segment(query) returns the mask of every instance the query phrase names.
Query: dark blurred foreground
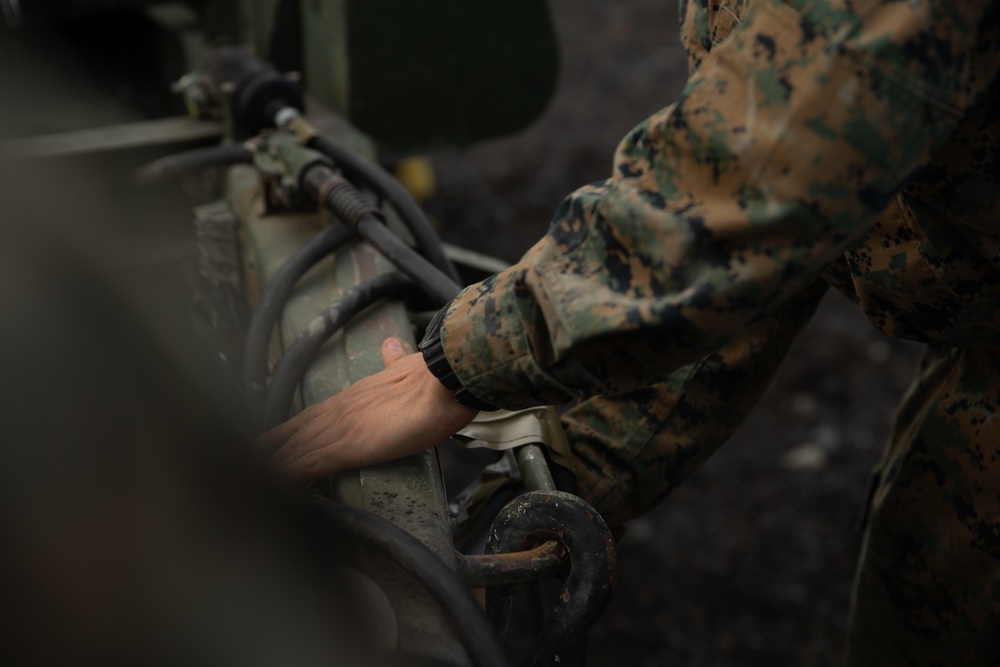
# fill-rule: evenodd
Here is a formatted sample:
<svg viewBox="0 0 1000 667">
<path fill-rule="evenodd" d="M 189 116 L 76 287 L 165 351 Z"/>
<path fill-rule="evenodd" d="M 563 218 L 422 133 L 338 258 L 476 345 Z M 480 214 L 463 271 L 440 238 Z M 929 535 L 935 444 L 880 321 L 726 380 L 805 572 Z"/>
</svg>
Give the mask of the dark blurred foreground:
<svg viewBox="0 0 1000 667">
<path fill-rule="evenodd" d="M 126 212 L 109 201 L 94 201 L 108 175 L 47 166 L 43 169 L 3 167 L 4 224 L 0 230 L 0 369 L 0 422 L 5 430 L 0 456 L 0 521 L 4 545 L 0 553 L 0 663 L 7 665 L 278 664 L 372 664 L 351 654 L 357 644 L 332 563 L 321 560 L 327 552 L 294 510 L 294 504 L 249 454 L 248 441 L 231 422 L 222 383 L 214 379 L 214 361 L 189 332 L 187 285 L 161 282 L 154 267 L 137 268 L 110 243 Z"/>
<path fill-rule="evenodd" d="M 128 177 L 136 165 L 113 155 L 100 159 L 45 159 L 0 163 L 0 423 L 3 427 L 0 473 L 0 665 L 331 665 L 405 664 L 380 659 L 360 628 L 364 612 L 352 601 L 338 550 L 302 517 L 297 499 L 271 476 L 235 417 L 239 398 L 216 349 L 198 332 L 206 330 L 195 301 L 190 201 L 176 188 L 136 190 Z M 56 55 L 39 44 L 19 48 L 0 34 L 0 77 L 18 104 L 0 104 L 0 138 L 46 131 L 53 104 L 85 83 L 60 76 L 51 67 Z M 91 101 L 83 96 L 78 107 L 61 106 L 70 123 L 86 124 Z"/>
</svg>

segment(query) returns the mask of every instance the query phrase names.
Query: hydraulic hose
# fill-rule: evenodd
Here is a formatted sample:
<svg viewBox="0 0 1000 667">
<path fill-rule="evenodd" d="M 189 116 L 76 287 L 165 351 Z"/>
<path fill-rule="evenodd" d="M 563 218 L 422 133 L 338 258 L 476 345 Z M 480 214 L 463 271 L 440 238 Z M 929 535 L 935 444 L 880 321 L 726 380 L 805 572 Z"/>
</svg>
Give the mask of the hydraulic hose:
<svg viewBox="0 0 1000 667">
<path fill-rule="evenodd" d="M 323 231 L 301 247 L 280 266 L 263 291 L 248 327 L 243 364 L 243 377 L 248 416 L 253 421 L 260 422 L 264 412 L 267 393 L 267 356 L 272 331 L 296 283 L 311 267 L 349 242 L 353 237 L 351 230 L 345 226 L 338 224 Z M 262 423 L 255 423 L 254 427 L 261 427 Z"/>
<path fill-rule="evenodd" d="M 499 638 L 465 585 L 427 546 L 401 528 L 365 510 L 327 499 L 317 494 L 312 494 L 307 498 L 308 508 L 334 530 L 355 539 L 387 556 L 415 578 L 441 605 L 452 617 L 459 638 L 476 667 L 508 667 L 509 663 Z"/>
<path fill-rule="evenodd" d="M 248 334 L 244 357 L 244 384 L 249 417 L 260 428 L 272 427 L 287 417 L 294 390 L 316 350 L 336 329 L 331 330 L 316 344 L 310 343 L 311 338 L 304 333 L 293 345 L 298 351 L 288 350 L 272 381 L 270 391 L 266 388 L 267 353 L 271 332 L 295 283 L 310 266 L 334 248 L 345 242 L 350 234 L 346 228 L 334 228 L 298 251 L 278 272 L 269 284 L 253 317 Z M 454 280 L 408 246 L 384 226 L 381 211 L 370 204 L 355 187 L 325 164 L 317 163 L 304 169 L 301 179 L 302 187 L 321 204 L 352 229 L 354 234 L 366 240 L 439 304 L 444 304 L 458 294 L 461 288 Z M 314 324 L 308 331 L 321 332 L 326 325 Z M 336 328 L 343 326 L 344 322 L 337 322 Z M 432 237 L 434 244 L 440 249 L 436 239 Z M 316 323 L 324 319 L 321 313 Z"/>
<path fill-rule="evenodd" d="M 455 297 L 461 289 L 458 283 L 408 246 L 385 227 L 380 218 L 381 212 L 371 206 L 349 182 L 326 165 L 318 164 L 309 168 L 303 176 L 303 187 L 318 201 L 346 224 L 350 225 L 357 235 L 367 241 L 417 284 L 442 306 Z"/>
<path fill-rule="evenodd" d="M 351 289 L 317 316 L 287 349 L 273 376 L 267 395 L 265 414 L 265 429 L 273 428 L 288 418 L 295 390 L 318 349 L 353 317 L 380 299 L 414 289 L 412 281 L 400 273 L 387 273 L 376 277 Z"/>
<path fill-rule="evenodd" d="M 390 231 L 379 221 L 371 217 L 367 217 L 359 222 L 357 234 L 365 239 L 404 273 L 414 280 L 417 284 L 441 306 L 452 300 L 461 291 L 461 287 L 415 252 Z"/>
<path fill-rule="evenodd" d="M 341 168 L 364 181 L 389 202 L 412 233 L 418 249 L 431 263 L 443 272 L 454 282 L 461 282 L 457 271 L 445 254 L 439 238 L 420 206 L 400 183 L 375 162 L 364 157 L 358 153 L 321 135 L 317 135 L 311 139 L 308 145 L 332 159 Z"/>
<path fill-rule="evenodd" d="M 206 168 L 224 166 L 240 163 L 249 163 L 253 161 L 252 153 L 241 145 L 233 144 L 226 144 L 193 149 L 161 158 L 147 164 L 136 171 L 134 177 L 136 183 L 144 185 L 157 182 L 189 172 Z"/>
</svg>

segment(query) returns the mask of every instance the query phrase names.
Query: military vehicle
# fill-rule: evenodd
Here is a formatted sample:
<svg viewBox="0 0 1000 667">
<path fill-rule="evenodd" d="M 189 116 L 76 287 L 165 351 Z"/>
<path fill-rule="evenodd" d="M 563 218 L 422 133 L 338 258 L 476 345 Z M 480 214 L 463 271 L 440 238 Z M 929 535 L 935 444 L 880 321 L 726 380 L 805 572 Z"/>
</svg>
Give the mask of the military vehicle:
<svg viewBox="0 0 1000 667">
<path fill-rule="evenodd" d="M 497 260 L 442 244 L 422 208 L 391 169 L 430 149 L 466 145 L 522 129 L 543 110 L 555 84 L 558 57 L 544 0 L 209 0 L 185 2 L 130 0 L 0 0 L 6 46 L 37 47 L 53 61 L 24 65 L 56 72 L 57 86 L 37 88 L 30 116 L 0 147 L 6 160 L 144 163 L 134 177 L 141 184 L 182 178 L 196 190 L 193 238 L 204 314 L 221 356 L 238 371 L 249 428 L 258 433 L 381 368 L 380 342 L 390 334 L 414 342 L 436 309 L 466 285 L 503 267 Z M 537 637 L 535 665 L 583 665 L 587 632 L 612 593 L 615 562 L 613 541 L 598 514 L 576 495 L 558 489 L 551 470 L 572 466 L 556 412 L 550 409 L 484 415 L 461 435 L 466 444 L 504 452 L 462 491 L 446 489 L 437 451 L 336 475 L 307 489 L 305 506 L 337 539 L 364 549 L 351 568 L 364 583 L 360 604 L 374 610 L 376 644 L 450 665 L 508 665 L 503 643 L 516 587 L 548 579 L 560 590 Z M 176 218 L 192 201 L 177 197 L 159 215 Z M 141 201 L 154 192 L 122 181 L 123 195 Z M 485 612 L 468 591 L 485 586 Z M 184 252 L 171 270 L 191 259 Z"/>
</svg>

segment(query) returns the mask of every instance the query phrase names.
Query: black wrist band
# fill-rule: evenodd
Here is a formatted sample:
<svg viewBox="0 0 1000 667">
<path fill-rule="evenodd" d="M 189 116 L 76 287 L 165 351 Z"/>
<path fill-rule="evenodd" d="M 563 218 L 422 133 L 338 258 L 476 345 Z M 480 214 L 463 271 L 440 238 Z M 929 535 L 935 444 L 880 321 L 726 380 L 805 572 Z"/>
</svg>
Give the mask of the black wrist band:
<svg viewBox="0 0 1000 667">
<path fill-rule="evenodd" d="M 418 347 L 430 372 L 453 394 L 457 402 L 469 408 L 482 411 L 493 411 L 499 409 L 491 404 L 478 398 L 466 389 L 453 370 L 444 353 L 443 346 L 440 336 L 440 331 L 449 303 L 437 313 L 428 325 L 424 336 Z"/>
</svg>

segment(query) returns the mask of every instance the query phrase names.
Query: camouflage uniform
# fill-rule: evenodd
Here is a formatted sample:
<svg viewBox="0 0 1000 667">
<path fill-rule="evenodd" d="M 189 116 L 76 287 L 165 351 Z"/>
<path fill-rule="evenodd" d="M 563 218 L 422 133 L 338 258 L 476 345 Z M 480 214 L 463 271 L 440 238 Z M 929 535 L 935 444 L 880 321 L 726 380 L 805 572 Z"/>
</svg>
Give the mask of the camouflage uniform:
<svg viewBox="0 0 1000 667">
<path fill-rule="evenodd" d="M 1000 105 L 996 76 L 1000 62 L 1000 4 L 981 0 L 854 1 L 692 0 L 683 13 L 682 34 L 693 69 L 680 100 L 630 131 L 616 152 L 611 178 L 575 191 L 560 207 L 546 236 L 513 267 L 463 292 L 451 305 L 442 333 L 446 354 L 467 389 L 487 401 L 508 408 L 585 399 L 565 414 L 583 494 L 616 525 L 660 499 L 728 437 L 754 403 L 829 284 L 849 294 L 882 332 L 931 344 L 919 378 L 903 404 L 880 475 L 856 584 L 850 653 L 851 665 L 1000 664 L 1000 421 L 1000 321 Z"/>
</svg>

